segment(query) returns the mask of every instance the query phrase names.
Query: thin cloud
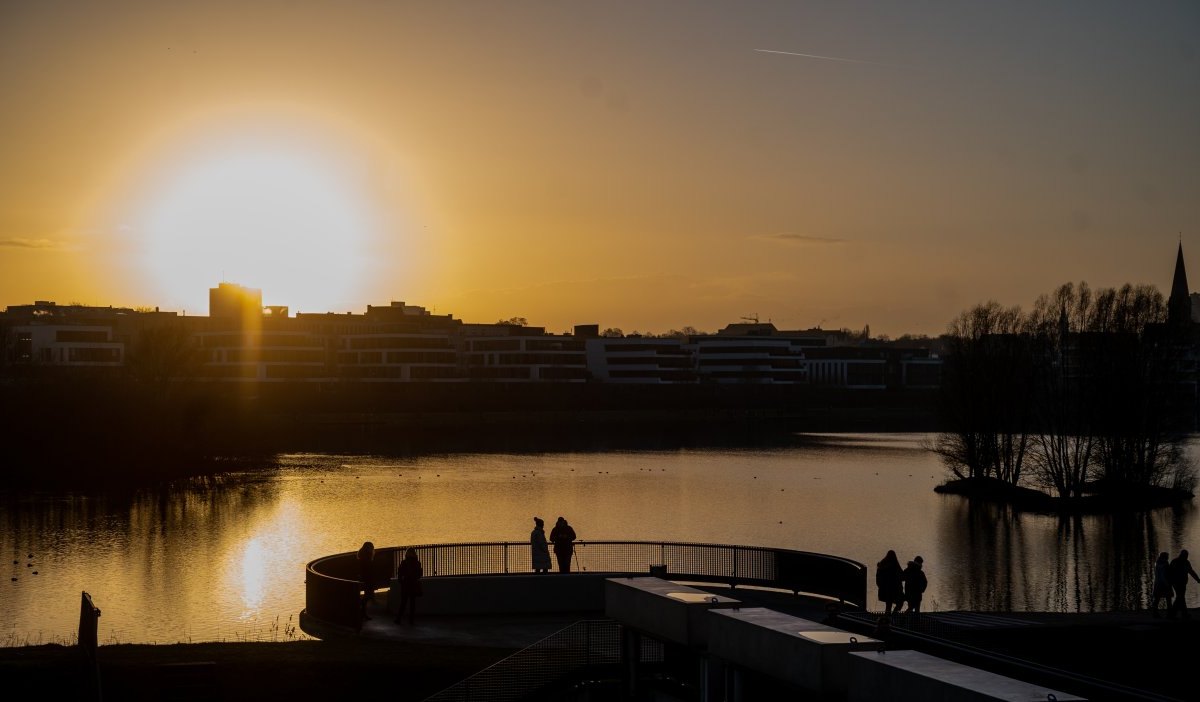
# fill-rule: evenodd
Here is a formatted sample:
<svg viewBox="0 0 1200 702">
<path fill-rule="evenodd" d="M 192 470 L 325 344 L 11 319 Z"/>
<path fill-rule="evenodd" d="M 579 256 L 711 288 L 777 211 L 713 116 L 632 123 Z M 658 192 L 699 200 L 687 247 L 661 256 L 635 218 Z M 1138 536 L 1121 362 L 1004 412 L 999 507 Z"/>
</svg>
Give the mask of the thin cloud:
<svg viewBox="0 0 1200 702">
<path fill-rule="evenodd" d="M 760 240 L 795 245 L 838 245 L 847 243 L 846 239 L 826 237 L 807 236 L 798 234 L 784 233 L 753 236 L 752 238 Z"/>
<path fill-rule="evenodd" d="M 820 55 L 767 49 L 754 49 L 755 52 L 778 54 L 829 61 L 881 66 L 891 66 L 896 65 L 886 63 L 864 60 L 842 57 Z"/>
<path fill-rule="evenodd" d="M 37 238 L 13 237 L 9 238 L 0 239 L 0 247 L 30 249 L 55 250 L 60 250 L 67 249 L 68 245 L 64 242 L 43 238 Z"/>
</svg>

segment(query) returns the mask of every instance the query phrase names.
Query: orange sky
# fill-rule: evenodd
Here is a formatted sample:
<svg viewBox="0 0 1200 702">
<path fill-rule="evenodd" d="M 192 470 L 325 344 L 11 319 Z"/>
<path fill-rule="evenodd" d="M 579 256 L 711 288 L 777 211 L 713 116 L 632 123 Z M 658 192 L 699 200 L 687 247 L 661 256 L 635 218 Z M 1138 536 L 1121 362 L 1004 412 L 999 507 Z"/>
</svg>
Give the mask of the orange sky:
<svg viewBox="0 0 1200 702">
<path fill-rule="evenodd" d="M 0 18 L 0 306 L 44 299 L 206 312 L 207 288 L 223 279 L 264 288 L 264 301 L 306 311 L 355 310 L 397 299 L 481 323 L 519 315 L 558 332 L 580 322 L 655 332 L 688 325 L 709 331 L 754 313 L 783 327 L 871 327 L 874 333 L 939 332 L 960 309 L 989 298 L 1022 305 L 1066 280 L 1169 285 L 1178 235 L 1190 259 L 1200 251 L 1200 9 L 1193 3 L 817 3 L 508 3 L 292 2 L 3 3 Z"/>
</svg>

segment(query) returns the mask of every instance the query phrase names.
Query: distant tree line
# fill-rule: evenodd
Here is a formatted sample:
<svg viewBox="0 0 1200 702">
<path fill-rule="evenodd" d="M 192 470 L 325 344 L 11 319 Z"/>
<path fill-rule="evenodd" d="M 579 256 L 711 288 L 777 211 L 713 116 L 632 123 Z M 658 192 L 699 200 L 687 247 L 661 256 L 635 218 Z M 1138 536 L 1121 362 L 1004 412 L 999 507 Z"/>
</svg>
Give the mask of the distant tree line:
<svg viewBox="0 0 1200 702">
<path fill-rule="evenodd" d="M 1191 323 L 1169 324 L 1163 296 L 1151 285 L 1093 290 L 1084 282 L 1063 285 L 1049 295 L 1041 296 L 1029 312 L 991 302 L 966 310 L 951 323 L 946 340 L 942 411 L 945 430 L 932 444 L 952 474 L 959 479 L 992 478 L 1013 485 L 1030 484 L 1063 498 L 1077 498 L 1089 493 L 1118 494 L 1122 490 L 1164 487 L 1192 491 L 1196 473 L 1184 458 L 1183 441 L 1193 421 L 1194 391 L 1182 367 L 1191 339 Z"/>
</svg>

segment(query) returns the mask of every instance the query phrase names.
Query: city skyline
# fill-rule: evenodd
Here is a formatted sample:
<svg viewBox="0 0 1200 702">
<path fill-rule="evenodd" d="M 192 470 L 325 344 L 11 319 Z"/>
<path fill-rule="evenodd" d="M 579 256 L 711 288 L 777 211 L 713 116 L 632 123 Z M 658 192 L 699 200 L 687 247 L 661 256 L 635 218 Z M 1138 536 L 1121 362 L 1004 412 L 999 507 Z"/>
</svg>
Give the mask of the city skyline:
<svg viewBox="0 0 1200 702">
<path fill-rule="evenodd" d="M 1189 252 L 1196 244 L 1200 103 L 1200 9 L 1190 5 L 1152 7 L 1078 2 L 1005 6 L 765 3 L 753 9 L 663 3 L 591 7 L 365 4 L 334 9 L 306 2 L 174 7 L 124 1 L 97 6 L 8 5 L 0 13 L 0 85 L 7 98 L 0 127 L 0 298 L 17 305 L 40 299 L 199 311 L 208 287 L 222 279 L 264 289 L 264 302 L 303 311 L 346 311 L 397 298 L 480 322 L 521 317 L 558 331 L 585 322 L 654 333 L 687 326 L 710 331 L 753 314 L 782 328 L 843 328 L 938 335 L 960 311 L 988 299 L 1025 307 L 1063 282 L 1085 280 L 1095 287 L 1147 282 L 1166 292 L 1172 274 L 1163 253 L 1180 240 Z"/>
</svg>

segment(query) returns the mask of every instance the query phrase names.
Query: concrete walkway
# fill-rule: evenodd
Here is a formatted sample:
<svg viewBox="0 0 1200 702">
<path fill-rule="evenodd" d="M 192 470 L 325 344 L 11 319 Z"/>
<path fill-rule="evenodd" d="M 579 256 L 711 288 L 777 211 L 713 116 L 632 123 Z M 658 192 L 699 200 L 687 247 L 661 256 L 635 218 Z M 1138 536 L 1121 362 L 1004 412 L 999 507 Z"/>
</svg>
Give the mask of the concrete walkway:
<svg viewBox="0 0 1200 702">
<path fill-rule="evenodd" d="M 394 623 L 394 614 L 385 608 L 386 594 L 381 590 L 376 597 L 376 602 L 368 607 L 369 618 L 358 632 L 342 627 L 321 627 L 320 639 L 348 637 L 411 642 L 432 645 L 455 645 L 519 649 L 529 646 L 579 620 L 604 618 L 604 611 L 559 612 L 542 614 L 447 616 L 422 616 L 418 608 L 415 625 Z M 748 607 L 766 607 L 804 618 L 821 621 L 829 617 L 831 602 L 822 598 L 744 587 L 734 589 L 708 584 L 691 584 L 701 589 L 740 600 Z"/>
<path fill-rule="evenodd" d="M 419 611 L 414 625 L 395 623 L 393 613 L 389 612 L 380 604 L 368 606 L 369 620 L 364 623 L 357 637 L 395 641 L 402 641 L 432 645 L 454 645 L 518 649 L 526 647 L 581 619 L 604 617 L 602 612 L 561 613 L 538 615 L 440 616 L 421 617 Z"/>
</svg>

